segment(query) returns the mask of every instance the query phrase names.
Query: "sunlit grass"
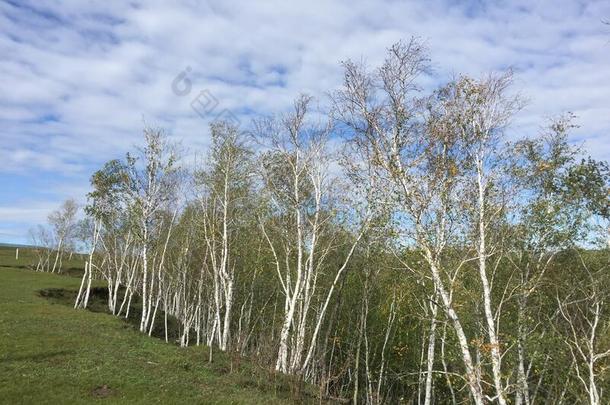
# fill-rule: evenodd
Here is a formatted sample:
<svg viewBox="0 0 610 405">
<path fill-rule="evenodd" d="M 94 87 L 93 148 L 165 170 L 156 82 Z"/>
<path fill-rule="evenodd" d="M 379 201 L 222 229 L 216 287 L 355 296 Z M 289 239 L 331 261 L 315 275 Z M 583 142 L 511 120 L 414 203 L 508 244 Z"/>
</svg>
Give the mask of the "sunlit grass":
<svg viewBox="0 0 610 405">
<path fill-rule="evenodd" d="M 0 249 L 0 298 L 0 403 L 15 404 L 70 403 L 87 403 L 105 401 L 111 403 L 152 403 L 175 404 L 206 403 L 286 403 L 291 395 L 288 380 L 241 360 L 238 366 L 227 356 L 215 352 L 213 363 L 208 362 L 209 349 L 203 346 L 183 348 L 143 335 L 122 319 L 107 314 L 74 309 L 68 305 L 39 296 L 41 290 L 52 288 L 74 290 L 79 286 L 80 278 L 33 272 L 22 268 L 5 267 L 12 249 Z"/>
</svg>

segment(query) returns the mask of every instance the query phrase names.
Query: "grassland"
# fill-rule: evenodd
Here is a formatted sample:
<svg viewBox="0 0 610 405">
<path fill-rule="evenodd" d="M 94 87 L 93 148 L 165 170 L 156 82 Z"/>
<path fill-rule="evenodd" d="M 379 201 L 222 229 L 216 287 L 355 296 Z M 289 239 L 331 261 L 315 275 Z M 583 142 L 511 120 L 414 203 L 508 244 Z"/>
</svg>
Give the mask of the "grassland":
<svg viewBox="0 0 610 405">
<path fill-rule="evenodd" d="M 30 251 L 21 253 L 19 260 L 15 260 L 15 248 L 0 248 L 0 404 L 65 404 L 92 403 L 235 404 L 250 403 L 275 404 L 295 402 L 290 380 L 242 360 L 215 352 L 213 363 L 208 361 L 209 349 L 203 346 L 182 348 L 139 333 L 130 323 L 105 313 L 75 310 L 60 299 L 49 299 L 43 296 L 45 291 L 72 291 L 78 288 L 80 279 L 76 277 L 35 272 L 26 268 L 34 261 Z M 78 258 L 74 258 L 71 273 L 78 272 Z M 310 402 L 314 402 L 313 397 L 306 397 Z M 305 402 L 303 397 L 297 402 Z"/>
</svg>

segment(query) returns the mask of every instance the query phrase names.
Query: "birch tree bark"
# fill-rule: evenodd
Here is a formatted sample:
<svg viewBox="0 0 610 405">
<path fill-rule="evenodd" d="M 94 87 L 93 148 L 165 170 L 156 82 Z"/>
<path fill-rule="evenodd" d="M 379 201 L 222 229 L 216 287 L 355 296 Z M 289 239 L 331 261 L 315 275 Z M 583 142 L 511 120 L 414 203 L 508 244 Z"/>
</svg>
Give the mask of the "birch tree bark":
<svg viewBox="0 0 610 405">
<path fill-rule="evenodd" d="M 75 200 L 70 199 L 65 201 L 59 209 L 51 213 L 48 218 L 49 223 L 53 229 L 53 232 L 56 240 L 55 253 L 55 257 L 53 265 L 51 269 L 51 273 L 61 272 L 61 260 L 66 245 L 70 245 L 75 236 L 76 226 L 76 217 L 78 210 L 78 206 Z"/>
<path fill-rule="evenodd" d="M 286 373 L 304 373 L 310 364 L 316 350 L 318 337 L 329 305 L 368 223 L 368 215 L 348 217 L 341 224 L 351 230 L 356 228 L 346 244 L 338 239 L 346 236 L 333 230 L 330 223 L 340 217 L 336 213 L 340 207 L 336 190 L 338 186 L 336 179 L 331 176 L 330 167 L 337 160 L 328 150 L 327 142 L 331 132 L 331 125 L 312 125 L 307 119 L 311 101 L 310 97 L 302 95 L 295 102 L 293 112 L 276 120 L 259 121 L 257 131 L 262 144 L 266 143 L 268 150 L 261 156 L 265 194 L 269 202 L 271 217 L 260 221 L 261 228 L 274 259 L 274 264 L 284 296 L 284 313 L 280 331 L 276 370 Z M 311 309 L 319 287 L 319 275 L 325 269 L 329 270 L 331 277 L 326 291 L 321 294 L 320 307 L 312 320 Z M 327 269 L 327 258 L 338 246 L 343 244 L 347 253 L 336 268 Z"/>
<path fill-rule="evenodd" d="M 217 332 L 219 348 L 224 351 L 228 349 L 230 344 L 235 285 L 235 261 L 232 256 L 236 238 L 246 222 L 248 211 L 252 210 L 251 179 L 252 166 L 251 162 L 252 152 L 246 144 L 244 136 L 240 133 L 238 128 L 223 122 L 218 122 L 211 125 L 212 143 L 209 162 L 206 168 L 195 173 L 203 219 L 203 230 L 207 255 L 213 274 L 215 312 L 214 317 L 215 328 Z"/>
</svg>

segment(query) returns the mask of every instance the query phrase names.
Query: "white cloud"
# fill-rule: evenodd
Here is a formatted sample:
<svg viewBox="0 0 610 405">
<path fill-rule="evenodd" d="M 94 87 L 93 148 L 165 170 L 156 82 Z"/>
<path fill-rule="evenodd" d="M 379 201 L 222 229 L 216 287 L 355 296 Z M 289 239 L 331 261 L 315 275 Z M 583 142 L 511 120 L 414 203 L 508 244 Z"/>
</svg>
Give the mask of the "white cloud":
<svg viewBox="0 0 610 405">
<path fill-rule="evenodd" d="M 143 120 L 167 127 L 191 152 L 207 145 L 206 119 L 199 118 L 188 105 L 198 90 L 209 89 L 223 107 L 240 114 L 246 123 L 248 115 L 286 110 L 294 96 L 303 91 L 320 97 L 341 83 L 340 60 L 364 58 L 372 66 L 382 61 L 387 45 L 415 34 L 428 42 L 436 75 L 425 82 L 429 85 L 445 81 L 454 73 L 480 74 L 513 66 L 518 74 L 516 89 L 531 101 L 516 119 L 516 130 L 534 132 L 546 117 L 572 110 L 579 118 L 579 127 L 572 140 L 583 143 L 596 158 L 610 159 L 610 27 L 600 23 L 604 17 L 610 18 L 610 4 L 606 1 L 563 1 L 559 7 L 554 1 L 460 2 L 438 0 L 413 2 L 385 1 L 232 1 L 124 2 L 57 0 L 48 2 L 0 2 L 0 106 L 0 119 L 2 143 L 0 175 L 52 176 L 61 172 L 74 187 L 85 189 L 90 172 L 107 159 L 121 155 L 138 140 Z M 171 92 L 172 79 L 190 65 L 193 93 L 181 98 Z M 52 201 L 68 196 L 65 188 Z"/>
<path fill-rule="evenodd" d="M 35 204 L 34 206 L 26 207 L 4 207 L 0 206 L 0 221 L 13 222 L 22 222 L 34 220 L 40 222 L 44 222 L 49 212 L 57 208 L 50 205 L 44 204 Z"/>
</svg>

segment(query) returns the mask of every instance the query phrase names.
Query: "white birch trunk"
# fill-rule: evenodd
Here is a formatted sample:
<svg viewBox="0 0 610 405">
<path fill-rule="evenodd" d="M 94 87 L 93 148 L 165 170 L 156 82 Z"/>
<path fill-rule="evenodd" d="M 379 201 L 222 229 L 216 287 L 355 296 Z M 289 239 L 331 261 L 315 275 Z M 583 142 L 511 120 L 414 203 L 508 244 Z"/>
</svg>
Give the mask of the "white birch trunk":
<svg viewBox="0 0 610 405">
<path fill-rule="evenodd" d="M 431 309 L 431 317 L 429 334 L 428 338 L 427 359 L 427 363 L 425 387 L 424 405 L 432 405 L 432 387 L 433 371 L 435 355 L 436 330 L 437 316 L 438 308 L 436 304 L 436 296 L 430 305 Z"/>
<path fill-rule="evenodd" d="M 486 187 L 483 177 L 483 164 L 482 157 L 477 157 L 477 175 L 478 197 L 478 224 L 479 238 L 478 253 L 479 271 L 483 292 L 483 297 L 484 311 L 490 348 L 490 352 L 494 382 L 497 400 L 500 405 L 506 405 L 503 385 L 501 379 L 501 363 L 500 344 L 498 340 L 496 332 L 495 319 L 493 313 L 491 301 L 491 290 L 487 273 L 486 263 L 487 259 L 486 239 L 485 196 Z"/>
</svg>

